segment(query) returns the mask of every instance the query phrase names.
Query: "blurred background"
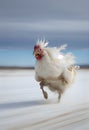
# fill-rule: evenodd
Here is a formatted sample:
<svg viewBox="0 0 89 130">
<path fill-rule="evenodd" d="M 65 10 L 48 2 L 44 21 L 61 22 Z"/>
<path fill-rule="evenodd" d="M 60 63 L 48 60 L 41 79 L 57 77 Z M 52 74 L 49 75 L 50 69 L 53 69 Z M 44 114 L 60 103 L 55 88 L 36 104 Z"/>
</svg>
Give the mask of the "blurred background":
<svg viewBox="0 0 89 130">
<path fill-rule="evenodd" d="M 45 130 L 49 129 L 50 130 L 54 129 L 69 130 L 76 130 L 74 129 L 83 130 L 89 130 L 89 69 L 89 0 L 0 0 L 0 130 L 22 130 L 26 128 L 26 130 L 37 129 L 41 130 L 45 129 Z M 76 64 L 88 69 L 80 69 L 77 76 L 76 81 L 73 85 L 63 96 L 63 98 L 60 103 L 55 103 L 59 101 L 57 101 L 57 97 L 56 93 L 53 93 L 46 88 L 49 95 L 49 99 L 45 101 L 43 95 L 40 90 L 39 85 L 35 80 L 34 75 L 34 70 L 28 68 L 34 68 L 35 64 L 35 59 L 33 55 L 33 49 L 35 44 L 38 39 L 44 39 L 49 42 L 49 46 L 56 46 L 58 47 L 63 44 L 68 44 L 68 48 L 62 52 L 71 52 L 75 55 L 76 59 Z"/>
<path fill-rule="evenodd" d="M 88 65 L 89 67 L 89 0 L 0 0 L 0 66 L 3 67 L 34 67 L 35 61 L 34 57 L 33 56 L 33 49 L 34 45 L 38 39 L 46 39 L 49 43 L 50 46 L 59 46 L 66 43 L 68 46 L 66 51 L 71 52 L 76 56 L 76 64 L 87 67 Z"/>
</svg>

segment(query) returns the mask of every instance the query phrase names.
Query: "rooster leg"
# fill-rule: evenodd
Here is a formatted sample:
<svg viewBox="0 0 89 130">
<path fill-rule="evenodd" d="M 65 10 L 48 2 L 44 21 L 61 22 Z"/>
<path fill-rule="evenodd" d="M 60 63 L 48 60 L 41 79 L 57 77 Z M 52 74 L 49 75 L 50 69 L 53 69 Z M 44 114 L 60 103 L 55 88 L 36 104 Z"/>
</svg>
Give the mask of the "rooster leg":
<svg viewBox="0 0 89 130">
<path fill-rule="evenodd" d="M 58 96 L 58 102 L 60 102 L 61 96 L 61 92 Z"/>
<path fill-rule="evenodd" d="M 61 97 L 62 93 L 60 90 L 58 93 L 58 102 L 60 102 Z"/>
<path fill-rule="evenodd" d="M 44 81 L 41 81 L 40 83 L 40 87 L 43 93 L 45 99 L 49 98 L 48 97 L 48 95 L 46 91 L 43 90 L 45 89 L 43 89 L 45 84 Z"/>
</svg>

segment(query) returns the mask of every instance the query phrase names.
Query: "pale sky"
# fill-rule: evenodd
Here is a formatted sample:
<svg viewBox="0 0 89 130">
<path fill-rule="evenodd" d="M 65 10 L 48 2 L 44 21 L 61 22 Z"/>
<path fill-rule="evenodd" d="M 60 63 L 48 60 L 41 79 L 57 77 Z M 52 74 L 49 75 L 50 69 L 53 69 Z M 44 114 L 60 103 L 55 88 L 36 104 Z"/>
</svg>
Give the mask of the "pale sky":
<svg viewBox="0 0 89 130">
<path fill-rule="evenodd" d="M 22 60 L 19 64 L 24 63 L 23 57 L 26 60 L 25 63 L 28 62 L 29 56 L 32 57 L 29 59 L 33 59 L 33 58 L 30 52 L 32 52 L 33 47 L 35 43 L 38 39 L 43 39 L 45 38 L 48 42 L 49 40 L 50 46 L 59 46 L 59 45 L 67 43 L 68 45 L 68 49 L 89 49 L 89 0 L 0 0 L 0 48 L 2 56 L 0 58 L 1 63 L 0 64 L 9 64 L 8 60 L 12 65 L 15 61 L 16 65 L 19 60 L 19 58 L 17 61 L 17 54 L 13 53 L 12 49 L 17 51 L 21 50 L 21 53 L 18 52 L 18 54 Z M 85 57 L 87 57 L 87 55 L 85 55 L 84 60 L 86 59 L 85 63 L 89 62 L 88 61 L 88 57 L 87 60 Z M 27 51 L 31 50 L 32 51 L 26 53 L 25 50 L 27 50 Z M 11 50 L 10 54 L 7 50 Z M 12 60 L 13 58 L 14 56 L 14 61 Z M 11 60 L 12 61 L 14 62 L 12 64 Z M 4 50 L 3 52 L 2 54 L 2 50 Z M 79 61 L 82 62 L 82 61 L 83 60 Z M 12 57 L 11 56 L 12 53 Z"/>
<path fill-rule="evenodd" d="M 89 43 L 89 0 L 0 0 L 0 46 L 1 48 L 8 47 L 16 47 L 16 48 L 20 47 L 25 48 L 32 47 L 37 38 L 44 38 L 50 41 L 55 42 L 54 44 L 56 44 L 56 40 L 60 44 L 67 42 L 69 42 L 70 45 L 75 44 L 75 48 L 77 44 L 81 47 L 83 47 L 87 48 Z"/>
</svg>

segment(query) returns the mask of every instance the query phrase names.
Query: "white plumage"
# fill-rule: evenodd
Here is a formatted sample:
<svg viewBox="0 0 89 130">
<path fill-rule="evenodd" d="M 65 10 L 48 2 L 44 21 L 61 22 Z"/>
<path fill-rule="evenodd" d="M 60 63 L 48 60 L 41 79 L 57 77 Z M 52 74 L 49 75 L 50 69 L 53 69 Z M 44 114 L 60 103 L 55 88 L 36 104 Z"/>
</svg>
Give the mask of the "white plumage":
<svg viewBox="0 0 89 130">
<path fill-rule="evenodd" d="M 72 54 L 68 54 L 64 55 L 61 53 L 61 50 L 65 49 L 67 45 L 62 45 L 62 46 L 58 48 L 54 47 L 47 47 L 48 43 L 44 41 L 38 41 L 36 45 L 34 47 L 34 54 L 36 58 L 35 73 L 35 78 L 39 83 L 40 81 L 40 84 L 43 94 L 46 99 L 48 98 L 48 96 L 47 92 L 45 92 L 43 88 L 46 86 L 47 87 L 52 91 L 56 91 L 58 94 L 58 99 L 60 99 L 61 95 L 65 90 L 67 88 L 72 84 L 75 78 L 76 73 L 76 69 L 79 67 L 74 66 L 74 56 Z"/>
</svg>

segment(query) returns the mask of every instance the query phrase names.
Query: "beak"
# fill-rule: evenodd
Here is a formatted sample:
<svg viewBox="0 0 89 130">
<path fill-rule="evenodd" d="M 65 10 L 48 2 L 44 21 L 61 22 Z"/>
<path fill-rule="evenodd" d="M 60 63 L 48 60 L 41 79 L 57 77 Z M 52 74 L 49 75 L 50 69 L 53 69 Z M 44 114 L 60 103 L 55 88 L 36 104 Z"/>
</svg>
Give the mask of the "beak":
<svg viewBox="0 0 89 130">
<path fill-rule="evenodd" d="M 35 51 L 33 51 L 33 55 L 37 58 L 40 54 L 39 52 Z"/>
</svg>

